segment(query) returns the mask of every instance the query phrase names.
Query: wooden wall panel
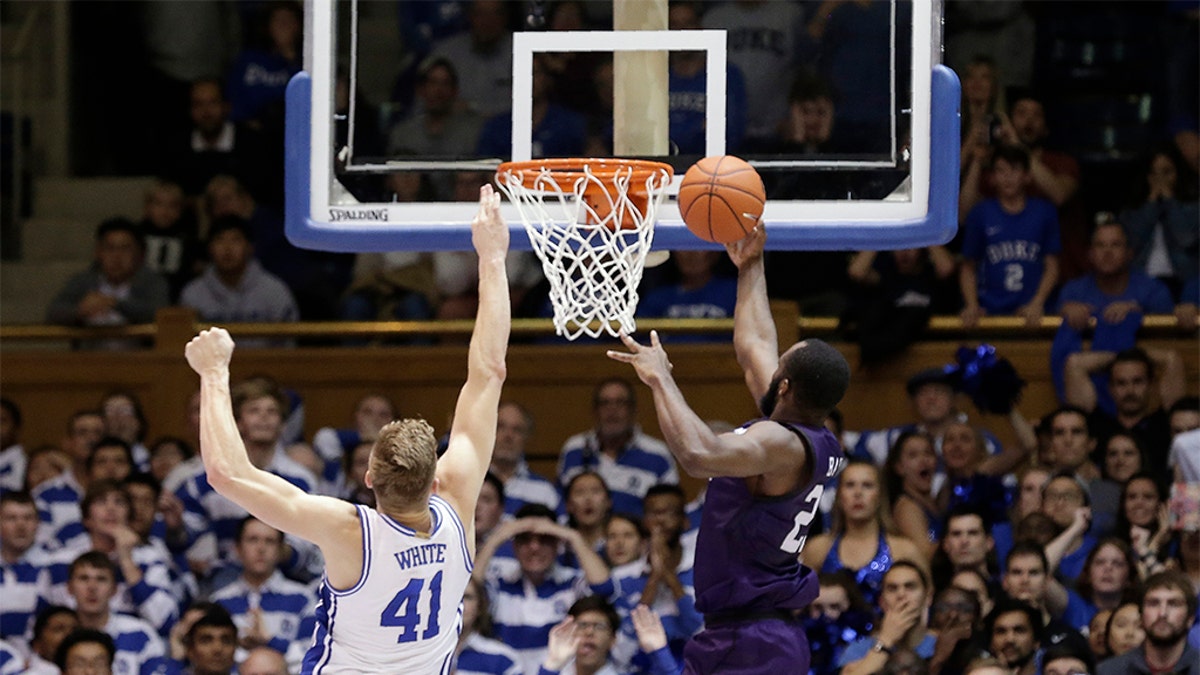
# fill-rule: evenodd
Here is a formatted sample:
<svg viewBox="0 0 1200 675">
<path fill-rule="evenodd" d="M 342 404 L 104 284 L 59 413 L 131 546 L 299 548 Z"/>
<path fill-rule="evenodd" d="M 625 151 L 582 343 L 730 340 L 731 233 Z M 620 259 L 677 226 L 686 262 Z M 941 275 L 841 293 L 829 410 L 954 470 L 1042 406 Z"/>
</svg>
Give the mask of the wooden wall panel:
<svg viewBox="0 0 1200 675">
<path fill-rule="evenodd" d="M 307 404 L 306 432 L 309 436 L 321 426 L 348 424 L 355 400 L 364 393 L 378 391 L 393 397 L 404 415 L 422 415 L 444 432 L 465 373 L 466 346 L 339 349 L 249 350 L 235 352 L 233 374 L 235 379 L 259 373 L 269 374 L 302 394 Z M 133 353 L 0 352 L 0 392 L 19 403 L 25 416 L 22 438 L 27 447 L 60 441 L 67 416 L 74 410 L 94 406 L 106 391 L 117 388 L 132 390 L 141 397 L 151 422 L 150 437 L 166 434 L 185 435 L 185 406 L 198 381 L 185 362 L 180 348 Z M 590 396 L 593 383 L 607 376 L 635 377 L 631 368 L 606 359 L 603 345 L 515 346 L 510 349 L 505 398 L 521 402 L 533 412 L 538 423 L 532 446 L 534 468 L 551 475 L 559 446 L 568 436 L 590 426 Z M 951 361 L 958 342 L 943 341 L 918 344 L 899 362 L 868 370 L 857 367 L 843 409 L 849 429 L 867 429 L 905 422 L 912 412 L 903 385 L 912 372 Z M 746 390 L 729 344 L 669 346 L 675 377 L 700 417 L 738 423 L 756 414 L 754 404 Z M 1042 415 L 1056 405 L 1048 375 L 1048 340 L 997 341 L 998 348 L 1030 383 L 1022 409 L 1030 416 Z M 1195 394 L 1200 357 L 1195 339 L 1152 340 L 1146 344 L 1176 348 L 1185 359 L 1190 391 Z M 649 391 L 639 384 L 639 419 L 649 434 L 659 435 Z M 1010 438 L 1002 418 L 978 416 L 966 400 L 962 406 L 1003 439 Z M 857 363 L 856 348 L 841 344 L 852 364 Z"/>
</svg>

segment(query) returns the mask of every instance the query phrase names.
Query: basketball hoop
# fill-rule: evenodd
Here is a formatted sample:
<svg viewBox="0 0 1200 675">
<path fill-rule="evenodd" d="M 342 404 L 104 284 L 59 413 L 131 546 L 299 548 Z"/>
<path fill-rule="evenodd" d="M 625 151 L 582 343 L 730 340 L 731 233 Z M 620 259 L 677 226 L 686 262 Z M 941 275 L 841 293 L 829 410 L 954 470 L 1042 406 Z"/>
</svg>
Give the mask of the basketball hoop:
<svg viewBox="0 0 1200 675">
<path fill-rule="evenodd" d="M 637 290 L 650 250 L 657 213 L 674 174 L 671 165 L 643 160 L 564 158 L 502 163 L 496 173 L 497 185 L 517 207 L 533 248 L 542 262 L 544 274 L 549 281 L 556 333 L 572 340 L 584 334 L 598 338 L 604 331 L 616 337 L 619 332 L 632 333 L 636 327 L 634 316 L 638 300 Z"/>
</svg>

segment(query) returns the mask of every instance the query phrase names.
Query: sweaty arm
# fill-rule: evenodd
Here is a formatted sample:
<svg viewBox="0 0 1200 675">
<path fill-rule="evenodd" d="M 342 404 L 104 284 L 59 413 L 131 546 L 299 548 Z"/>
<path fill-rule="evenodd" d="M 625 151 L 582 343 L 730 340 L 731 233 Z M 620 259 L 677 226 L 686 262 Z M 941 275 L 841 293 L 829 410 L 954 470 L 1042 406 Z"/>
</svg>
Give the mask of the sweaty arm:
<svg viewBox="0 0 1200 675">
<path fill-rule="evenodd" d="M 779 355 L 778 340 L 767 293 L 763 255 L 766 233 L 761 225 L 743 239 L 727 245 L 728 254 L 738 268 L 737 296 L 734 315 L 734 346 L 738 362 L 744 372 L 745 381 L 755 401 L 761 399 L 768 389 L 777 366 Z"/>
<path fill-rule="evenodd" d="M 187 345 L 186 353 L 189 364 L 201 377 L 200 441 L 202 458 L 209 482 L 216 491 L 271 526 L 320 545 L 328 560 L 332 552 L 343 558 L 361 556 L 359 519 L 355 507 L 348 502 L 328 497 L 309 495 L 284 479 L 254 466 L 249 459 L 234 418 L 230 396 L 228 364 L 233 351 L 233 341 L 224 329 L 212 328 L 202 332 Z"/>
<path fill-rule="evenodd" d="M 511 313 L 505 264 L 510 233 L 500 214 L 500 196 L 487 184 L 480 189 L 480 210 L 472 222 L 473 242 L 479 258 L 479 294 L 478 313 L 468 352 L 468 375 L 457 402 L 447 450 L 439 461 L 436 474 L 439 484 L 438 492 L 454 507 L 466 530 L 466 538 L 470 552 L 474 555 L 474 516 L 475 504 L 490 462 L 495 440 L 500 395 L 506 375 L 505 358 L 511 323 Z"/>
</svg>

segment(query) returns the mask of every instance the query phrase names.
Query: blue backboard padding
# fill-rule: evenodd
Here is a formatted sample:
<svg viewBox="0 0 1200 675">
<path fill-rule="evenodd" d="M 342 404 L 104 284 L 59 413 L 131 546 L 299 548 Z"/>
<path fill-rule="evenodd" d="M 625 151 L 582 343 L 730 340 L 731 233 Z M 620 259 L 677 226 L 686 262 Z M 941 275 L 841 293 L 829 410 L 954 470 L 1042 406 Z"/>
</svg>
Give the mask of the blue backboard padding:
<svg viewBox="0 0 1200 675">
<path fill-rule="evenodd" d="M 944 243 L 953 238 L 957 228 L 960 137 L 960 83 L 954 71 L 939 64 L 933 68 L 931 84 L 931 154 L 928 212 L 923 218 L 883 222 L 859 223 L 841 220 L 827 222 L 767 223 L 769 249 L 790 250 L 890 250 Z M 430 222 L 418 224 L 346 222 L 334 224 L 311 219 L 311 78 L 307 72 L 297 73 L 288 84 L 286 101 L 285 192 L 286 236 L 300 247 L 337 252 L 467 250 L 471 249 L 471 235 L 468 223 L 438 222 L 432 212 Z M 695 238 L 681 221 L 662 221 L 655 226 L 654 245 L 656 249 L 720 248 Z M 513 222 L 511 243 L 514 249 L 531 249 L 522 223 Z"/>
</svg>

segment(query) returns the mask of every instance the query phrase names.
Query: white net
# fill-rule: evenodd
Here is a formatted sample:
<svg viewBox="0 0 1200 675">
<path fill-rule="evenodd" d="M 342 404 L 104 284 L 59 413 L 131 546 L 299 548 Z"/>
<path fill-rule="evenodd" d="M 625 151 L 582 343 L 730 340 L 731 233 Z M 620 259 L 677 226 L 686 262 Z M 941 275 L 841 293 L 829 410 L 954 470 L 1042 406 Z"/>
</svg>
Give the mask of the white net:
<svg viewBox="0 0 1200 675">
<path fill-rule="evenodd" d="M 636 327 L 634 316 L 639 297 L 637 291 L 652 242 L 657 212 L 672 178 L 671 166 L 652 162 L 612 160 L 546 160 L 539 162 L 500 165 L 496 183 L 516 206 L 549 283 L 556 333 L 572 340 L 584 335 L 632 333 Z"/>
</svg>

